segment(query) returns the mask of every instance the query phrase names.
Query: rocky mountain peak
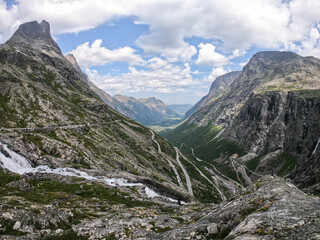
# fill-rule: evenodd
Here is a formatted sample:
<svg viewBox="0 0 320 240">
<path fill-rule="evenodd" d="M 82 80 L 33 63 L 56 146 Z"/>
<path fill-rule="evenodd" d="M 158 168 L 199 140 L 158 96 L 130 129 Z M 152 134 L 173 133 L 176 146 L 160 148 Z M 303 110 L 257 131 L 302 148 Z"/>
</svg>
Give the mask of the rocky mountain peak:
<svg viewBox="0 0 320 240">
<path fill-rule="evenodd" d="M 254 54 L 248 63 L 244 68 L 244 72 L 246 70 L 255 68 L 265 66 L 269 67 L 274 68 L 274 65 L 276 65 L 284 63 L 285 68 L 289 63 L 301 61 L 299 60 L 303 59 L 303 58 L 297 54 L 292 52 L 286 51 L 264 51 Z"/>
<path fill-rule="evenodd" d="M 73 65 L 75 69 L 81 73 L 82 73 L 82 71 L 79 65 L 78 64 L 76 59 L 73 54 L 68 54 L 66 57 L 67 60 Z"/>
<path fill-rule="evenodd" d="M 35 47 L 42 50 L 52 50 L 56 52 L 57 53 L 62 54 L 60 49 L 56 43 L 52 38 L 50 34 L 50 27 L 49 23 L 44 20 L 40 23 L 36 21 L 28 22 L 20 25 L 19 27 L 13 35 L 6 43 L 7 44 L 15 46 L 18 46 L 31 45 L 34 49 Z"/>
<path fill-rule="evenodd" d="M 282 59 L 286 59 L 291 58 L 289 59 L 300 57 L 298 54 L 288 51 L 260 51 L 262 52 L 258 52 L 252 56 L 252 60 L 257 59 L 266 59 L 264 60 L 276 59 L 280 60 Z"/>
</svg>

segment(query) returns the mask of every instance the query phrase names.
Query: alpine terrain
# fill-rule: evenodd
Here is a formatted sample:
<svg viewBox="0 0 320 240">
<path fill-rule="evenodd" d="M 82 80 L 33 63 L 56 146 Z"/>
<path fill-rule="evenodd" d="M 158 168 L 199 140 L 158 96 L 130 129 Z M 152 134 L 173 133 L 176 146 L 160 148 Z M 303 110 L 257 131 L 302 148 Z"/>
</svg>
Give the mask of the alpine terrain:
<svg viewBox="0 0 320 240">
<path fill-rule="evenodd" d="M 304 58 L 292 53 L 278 52 L 265 52 L 256 54 L 240 73 L 234 73 L 222 79 L 186 122 L 166 136 L 174 146 L 148 128 L 116 111 L 135 114 L 135 107 L 141 102 L 155 113 L 156 109 L 165 114 L 176 117 L 175 113 L 154 98 L 136 100 L 121 96 L 111 98 L 94 85 L 82 71 L 72 55 L 65 57 L 51 36 L 49 22 L 34 22 L 23 23 L 8 41 L 0 47 L 0 239 L 217 239 L 306 239 L 320 239 L 320 198 L 302 192 L 293 183 L 305 190 L 316 193 L 319 189 L 319 137 L 320 121 L 319 78 L 320 60 L 310 57 Z"/>
<path fill-rule="evenodd" d="M 291 52 L 259 52 L 252 57 L 241 73 L 230 73 L 214 80 L 209 94 L 198 103 L 198 108 L 183 125 L 170 132 L 166 136 L 174 145 L 181 146 L 181 152 L 193 158 L 204 160 L 199 164 L 205 166 L 212 164 L 224 173 L 236 180 L 243 185 L 250 185 L 252 181 L 265 174 L 274 174 L 292 179 L 299 186 L 305 190 L 314 193 L 319 193 L 319 162 L 320 151 L 319 147 L 320 131 L 320 60 L 313 57 L 303 57 Z M 229 75 L 236 76 L 229 87 L 224 88 L 224 92 L 215 88 L 216 82 Z"/>
</svg>

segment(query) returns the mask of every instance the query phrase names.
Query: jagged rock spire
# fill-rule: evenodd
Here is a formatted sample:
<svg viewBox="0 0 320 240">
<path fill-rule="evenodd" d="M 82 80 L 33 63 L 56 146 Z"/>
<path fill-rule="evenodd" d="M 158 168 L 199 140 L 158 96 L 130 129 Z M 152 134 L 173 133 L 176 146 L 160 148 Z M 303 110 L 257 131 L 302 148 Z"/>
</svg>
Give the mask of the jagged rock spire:
<svg viewBox="0 0 320 240">
<path fill-rule="evenodd" d="M 13 35 L 6 43 L 7 44 L 17 46 L 22 45 L 32 45 L 33 49 L 35 47 L 40 49 L 47 50 L 52 50 L 60 54 L 62 54 L 60 49 L 56 43 L 52 38 L 50 34 L 50 27 L 49 23 L 44 20 L 39 24 L 37 21 L 28 22 L 20 25 L 19 27 Z"/>
</svg>

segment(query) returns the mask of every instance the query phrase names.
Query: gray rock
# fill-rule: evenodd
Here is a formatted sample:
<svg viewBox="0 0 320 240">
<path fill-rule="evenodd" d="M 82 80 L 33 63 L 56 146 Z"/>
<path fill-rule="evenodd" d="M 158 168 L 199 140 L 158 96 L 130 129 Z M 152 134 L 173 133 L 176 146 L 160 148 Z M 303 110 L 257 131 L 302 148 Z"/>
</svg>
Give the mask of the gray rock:
<svg viewBox="0 0 320 240">
<path fill-rule="evenodd" d="M 212 224 L 207 227 L 207 232 L 210 234 L 217 234 L 218 232 L 218 225 L 215 223 Z"/>
<path fill-rule="evenodd" d="M 16 221 L 13 227 L 13 230 L 19 230 L 21 227 L 21 222 L 20 221 Z"/>
</svg>

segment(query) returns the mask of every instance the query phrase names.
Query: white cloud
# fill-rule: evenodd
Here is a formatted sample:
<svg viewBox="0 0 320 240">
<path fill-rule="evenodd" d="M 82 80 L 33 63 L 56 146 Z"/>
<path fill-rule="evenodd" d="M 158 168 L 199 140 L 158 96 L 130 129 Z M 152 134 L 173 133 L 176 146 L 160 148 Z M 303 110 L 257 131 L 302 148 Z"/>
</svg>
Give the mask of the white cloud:
<svg viewBox="0 0 320 240">
<path fill-rule="evenodd" d="M 216 66 L 223 66 L 227 64 L 228 62 L 228 58 L 225 56 L 215 51 L 216 47 L 213 45 L 208 43 L 206 44 L 201 43 L 200 45 L 199 43 L 199 49 L 200 47 L 198 58 L 196 61 L 196 64 L 204 65 L 204 64 Z"/>
<path fill-rule="evenodd" d="M 82 67 L 101 66 L 111 62 L 127 62 L 132 65 L 141 64 L 145 62 L 139 55 L 135 54 L 136 50 L 130 47 L 126 47 L 110 50 L 105 47 L 101 46 L 102 44 L 102 40 L 97 38 L 91 45 L 87 42 L 78 46 L 73 50 L 71 52 L 76 58 L 80 66 Z"/>
<path fill-rule="evenodd" d="M 173 61 L 181 60 L 187 62 L 196 52 L 195 47 L 186 42 L 186 38 L 193 37 L 219 40 L 222 44 L 219 50 L 224 56 L 238 50 L 243 51 L 253 46 L 262 48 L 289 49 L 296 49 L 302 53 L 311 53 L 313 48 L 318 55 L 318 45 L 314 43 L 310 46 L 313 36 L 310 32 L 318 25 L 320 17 L 320 0 L 293 0 L 289 1 L 277 0 L 166 0 L 159 1 L 141 0 L 47 0 L 19 0 L 17 5 L 8 10 L 5 1 L 0 0 L 0 41 L 5 41 L 22 22 L 36 20 L 40 21 L 44 19 L 50 22 L 54 34 L 77 32 L 94 28 L 107 21 L 126 16 L 135 16 L 137 24 L 145 23 L 149 24 L 149 31 L 137 39 L 137 45 L 143 48 L 146 54 L 159 54 Z"/>
<path fill-rule="evenodd" d="M 201 65 L 208 65 L 217 67 L 221 67 L 229 63 L 229 60 L 241 56 L 245 54 L 245 51 L 241 51 L 238 49 L 234 50 L 229 56 L 226 56 L 220 53 L 216 52 L 216 47 L 213 45 L 209 43 L 203 44 L 205 43 L 202 43 L 197 46 L 200 48 L 198 57 L 195 63 Z"/>
<path fill-rule="evenodd" d="M 220 67 L 216 68 L 213 68 L 211 73 L 210 74 L 206 79 L 206 81 L 211 83 L 218 77 L 222 75 L 227 73 L 229 71 L 227 71 Z"/>
<path fill-rule="evenodd" d="M 111 94 L 121 94 L 131 92 L 142 92 L 152 91 L 160 93 L 171 93 L 184 91 L 195 86 L 199 86 L 201 82 L 192 78 L 189 64 L 179 66 L 172 64 L 167 61 L 160 58 L 155 57 L 150 59 L 146 65 L 146 69 L 142 70 L 138 70 L 134 67 L 129 67 L 129 72 L 117 76 L 107 75 L 101 75 L 95 70 L 87 68 L 86 72 L 91 80 L 99 87 Z"/>
<path fill-rule="evenodd" d="M 320 34 L 319 30 L 320 26 L 318 26 L 318 28 L 312 28 L 308 36 L 300 42 L 298 43 L 292 43 L 289 47 L 289 49 L 298 53 L 305 56 L 314 56 L 320 58 Z"/>
<path fill-rule="evenodd" d="M 156 54 L 160 53 L 164 57 L 168 58 L 168 60 L 172 62 L 179 61 L 187 61 L 191 59 L 191 57 L 197 53 L 197 51 L 195 47 L 183 41 L 183 36 L 178 36 L 174 33 L 163 32 L 159 31 L 154 33 L 150 35 L 144 35 L 140 36 L 137 40 L 137 45 L 144 49 L 146 54 Z"/>
</svg>

